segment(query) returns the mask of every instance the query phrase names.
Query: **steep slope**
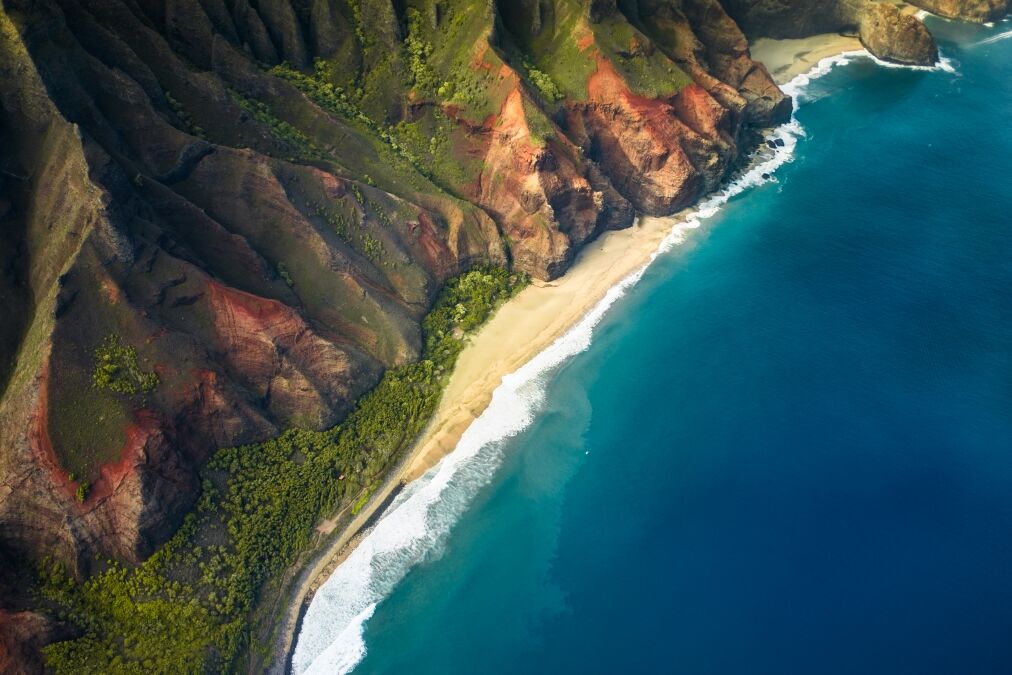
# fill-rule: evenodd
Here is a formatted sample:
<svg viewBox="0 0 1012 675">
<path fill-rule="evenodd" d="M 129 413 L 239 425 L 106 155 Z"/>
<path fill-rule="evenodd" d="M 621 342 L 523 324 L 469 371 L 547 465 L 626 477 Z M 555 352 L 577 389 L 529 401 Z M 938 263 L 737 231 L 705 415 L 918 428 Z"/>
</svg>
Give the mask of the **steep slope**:
<svg viewBox="0 0 1012 675">
<path fill-rule="evenodd" d="M 631 225 L 634 207 L 649 213 L 671 213 L 718 184 L 738 154 L 741 127 L 782 120 L 787 104 L 717 4 L 689 12 L 719 14 L 732 39 L 709 27 L 692 52 L 655 48 L 644 30 L 677 46 L 693 34 L 681 6 L 666 2 L 624 15 L 613 3 L 540 2 L 536 12 L 512 3 L 479 7 L 470 2 L 364 3 L 159 3 L 5 0 L 4 146 L 8 273 L 4 299 L 18 318 L 3 335 L 9 380 L 2 405 L 6 496 L 0 504 L 0 534 L 17 549 L 58 556 L 83 573 L 95 553 L 137 562 L 169 535 L 196 496 L 195 471 L 214 448 L 260 439 L 293 425 L 324 429 L 343 418 L 356 398 L 376 383 L 383 368 L 408 362 L 419 354 L 418 322 L 443 280 L 479 261 L 506 263 L 546 279 L 562 274 L 581 245 L 602 231 Z M 125 391 L 93 384 L 97 350 L 114 338 L 139 373 L 155 373 L 158 383 L 151 391 Z"/>
<path fill-rule="evenodd" d="M 447 280 L 478 265 L 505 267 L 546 280 L 564 273 L 582 246 L 604 231 L 631 226 L 635 213 L 672 214 L 716 187 L 756 144 L 755 130 L 787 120 L 792 104 L 749 53 L 745 35 L 799 36 L 829 30 L 859 30 L 872 51 L 897 61 L 928 62 L 937 57 L 929 34 L 909 12 L 856 0 L 791 0 L 787 3 L 687 0 L 0 0 L 0 312 L 0 401 L 0 590 L 48 557 L 59 560 L 79 579 L 105 569 L 107 558 L 136 565 L 158 551 L 208 489 L 199 474 L 215 451 L 260 452 L 264 446 L 244 446 L 293 429 L 331 430 L 386 373 L 416 361 L 426 348 L 421 322 Z M 37 624 L 40 637 L 17 657 L 29 664 L 38 645 L 68 632 L 25 608 L 25 599 L 1 604 L 0 637 L 14 644 Z M 943 11 L 980 18 L 1005 9 L 964 4 Z"/>
</svg>

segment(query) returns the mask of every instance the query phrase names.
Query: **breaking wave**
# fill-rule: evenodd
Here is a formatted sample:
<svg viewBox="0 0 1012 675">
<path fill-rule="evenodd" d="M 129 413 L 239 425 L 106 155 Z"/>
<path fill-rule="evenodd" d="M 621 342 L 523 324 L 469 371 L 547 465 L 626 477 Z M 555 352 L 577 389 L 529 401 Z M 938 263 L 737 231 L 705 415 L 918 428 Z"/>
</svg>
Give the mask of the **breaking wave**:
<svg viewBox="0 0 1012 675">
<path fill-rule="evenodd" d="M 1012 36 L 1012 30 L 1008 30 L 1010 31 L 1005 31 L 981 40 L 976 43 L 975 42 L 975 46 L 980 45 L 985 45 L 995 43 L 1007 39 Z"/>
<path fill-rule="evenodd" d="M 768 133 L 767 142 L 752 166 L 719 191 L 702 200 L 688 217 L 674 225 L 646 264 L 609 290 L 584 318 L 513 374 L 504 377 L 484 412 L 466 429 L 454 451 L 398 495 L 385 514 L 316 593 L 306 613 L 292 659 L 294 673 L 349 673 L 365 656 L 364 626 L 381 600 L 388 596 L 409 570 L 439 548 L 479 490 L 490 481 L 501 463 L 503 443 L 529 426 L 544 403 L 548 376 L 557 366 L 590 346 L 594 329 L 612 305 L 639 281 L 650 264 L 660 255 L 685 241 L 690 232 L 715 215 L 728 200 L 750 188 L 773 179 L 773 172 L 792 159 L 798 142 L 806 134 L 792 113 L 791 120 Z M 783 91 L 793 97 L 795 113 L 809 83 L 857 57 L 871 56 L 861 51 L 824 58 L 813 69 L 782 86 Z"/>
</svg>

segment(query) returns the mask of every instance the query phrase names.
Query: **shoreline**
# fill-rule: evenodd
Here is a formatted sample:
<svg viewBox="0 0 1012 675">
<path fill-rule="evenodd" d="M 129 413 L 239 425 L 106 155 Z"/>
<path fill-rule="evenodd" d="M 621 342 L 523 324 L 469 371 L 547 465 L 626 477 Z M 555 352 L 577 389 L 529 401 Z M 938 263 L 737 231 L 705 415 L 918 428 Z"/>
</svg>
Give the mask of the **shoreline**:
<svg viewBox="0 0 1012 675">
<path fill-rule="evenodd" d="M 342 511 L 316 528 L 341 528 L 336 537 L 305 562 L 293 581 L 285 616 L 274 644 L 276 658 L 267 672 L 276 674 L 289 673 L 298 633 L 306 610 L 317 590 L 346 558 L 406 484 L 412 482 L 454 450 L 464 431 L 485 410 L 503 377 L 517 370 L 582 319 L 614 286 L 645 265 L 677 224 L 684 221 L 694 206 L 668 217 L 638 216 L 633 225 L 624 230 L 606 232 L 582 248 L 570 269 L 560 278 L 550 282 L 535 281 L 503 305 L 470 339 L 458 359 L 436 411 L 418 440 L 357 515 L 342 528 L 338 523 L 346 513 Z"/>
<path fill-rule="evenodd" d="M 581 249 L 574 263 L 562 277 L 550 282 L 533 281 L 531 285 L 506 303 L 472 336 L 459 356 L 436 411 L 420 437 L 360 512 L 326 545 L 302 565 L 289 586 L 287 609 L 274 643 L 275 658 L 267 672 L 289 673 L 302 620 L 313 596 L 365 536 L 403 486 L 419 478 L 455 449 L 464 431 L 485 411 L 505 376 L 515 372 L 573 328 L 606 297 L 609 291 L 648 265 L 680 224 L 688 225 L 703 210 L 699 207 L 728 187 L 726 182 L 716 191 L 702 197 L 696 205 L 665 217 L 638 216 L 634 224 L 625 230 L 605 232 Z M 864 48 L 856 38 L 827 33 L 799 40 L 759 40 L 752 46 L 754 59 L 765 63 L 779 86 L 814 69 L 822 59 Z M 753 165 L 773 156 L 760 148 L 752 159 Z M 329 521 L 330 527 L 343 516 L 341 512 Z"/>
<path fill-rule="evenodd" d="M 864 50 L 864 46 L 856 36 L 833 33 L 829 33 L 796 39 L 780 39 L 762 38 L 749 45 L 752 58 L 764 64 L 777 84 L 782 85 L 799 75 L 807 73 L 816 67 L 822 59 L 837 56 L 843 53 Z"/>
</svg>

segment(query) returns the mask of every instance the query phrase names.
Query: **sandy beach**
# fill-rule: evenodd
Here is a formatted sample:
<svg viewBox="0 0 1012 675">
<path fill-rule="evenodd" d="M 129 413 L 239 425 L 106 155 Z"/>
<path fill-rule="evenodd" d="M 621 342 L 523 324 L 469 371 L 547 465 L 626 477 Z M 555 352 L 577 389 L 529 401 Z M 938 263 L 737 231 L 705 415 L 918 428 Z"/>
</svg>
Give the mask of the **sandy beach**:
<svg viewBox="0 0 1012 675">
<path fill-rule="evenodd" d="M 368 503 L 349 523 L 339 515 L 317 527 L 325 535 L 342 525 L 344 530 L 329 537 L 329 544 L 313 556 L 294 581 L 288 611 L 277 637 L 275 652 L 280 655 L 269 672 L 283 672 L 292 651 L 301 616 L 314 593 L 361 540 L 362 533 L 389 502 L 391 494 L 405 483 L 417 479 L 454 449 L 467 427 L 483 412 L 503 377 L 517 370 L 585 316 L 615 284 L 645 265 L 675 225 L 683 221 L 694 209 L 665 217 L 639 217 L 630 229 L 605 233 L 582 249 L 570 270 L 562 278 L 549 282 L 534 282 L 500 309 L 470 340 L 458 359 L 437 410 L 421 438 Z M 863 47 L 856 38 L 828 34 L 799 40 L 759 40 L 752 48 L 753 57 L 766 63 L 778 84 L 813 68 L 822 58 Z"/>
<path fill-rule="evenodd" d="M 797 39 L 776 39 L 762 38 L 749 45 L 752 58 L 763 63 L 778 84 L 787 82 L 797 75 L 804 73 L 812 69 L 821 59 L 845 52 L 864 49 L 862 43 L 855 37 L 831 33 Z"/>
<path fill-rule="evenodd" d="M 550 344 L 580 319 L 618 282 L 644 265 L 675 224 L 683 219 L 683 214 L 660 218 L 642 217 L 629 229 L 606 233 L 583 249 L 574 265 L 563 277 L 551 282 L 535 282 L 498 311 L 493 317 L 470 341 L 460 356 L 435 416 L 404 470 L 403 479 L 410 481 L 420 476 L 454 448 L 465 429 L 485 408 L 503 376 L 513 372 Z"/>
</svg>

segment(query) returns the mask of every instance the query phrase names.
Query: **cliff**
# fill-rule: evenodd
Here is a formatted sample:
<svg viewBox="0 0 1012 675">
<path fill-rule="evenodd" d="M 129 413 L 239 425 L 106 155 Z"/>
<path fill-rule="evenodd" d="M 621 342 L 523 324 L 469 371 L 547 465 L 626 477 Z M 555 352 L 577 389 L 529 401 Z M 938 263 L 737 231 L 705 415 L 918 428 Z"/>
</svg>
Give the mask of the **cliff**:
<svg viewBox="0 0 1012 675">
<path fill-rule="evenodd" d="M 19 321 L 4 327 L 0 532 L 5 543 L 32 556 L 55 555 L 83 575 L 95 555 L 140 561 L 173 531 L 197 495 L 196 471 L 213 449 L 263 439 L 291 426 L 326 428 L 338 422 L 387 367 L 411 361 L 420 353 L 419 321 L 444 280 L 478 262 L 506 264 L 546 279 L 562 274 L 580 246 L 603 230 L 630 226 L 634 210 L 670 214 L 717 185 L 740 152 L 741 129 L 783 120 L 790 106 L 761 66 L 750 61 L 744 38 L 715 2 L 647 3 L 629 18 L 613 4 L 601 3 L 592 12 L 576 0 L 481 7 L 467 3 L 368 4 L 262 2 L 255 8 L 244 3 L 30 1 L 4 0 L 3 26 L 4 308 Z M 96 351 L 107 338 L 134 352 L 137 372 L 157 375 L 153 390 L 125 392 L 95 385 Z M 693 33 L 688 16 L 716 15 L 724 26 Z"/>
<path fill-rule="evenodd" d="M 416 361 L 423 350 L 422 321 L 446 280 L 479 264 L 503 266 L 546 280 L 563 274 L 583 245 L 606 230 L 631 226 L 635 212 L 670 215 L 716 187 L 755 144 L 755 130 L 787 120 L 792 104 L 749 53 L 746 35 L 795 36 L 833 30 L 858 30 L 869 49 L 883 57 L 910 63 L 932 63 L 938 55 L 923 23 L 892 5 L 832 0 L 745 3 L 734 0 L 408 0 L 0 0 L 0 312 L 11 319 L 0 324 L 0 550 L 7 551 L 0 589 L 47 557 L 59 560 L 78 578 L 86 578 L 110 559 L 136 564 L 148 558 L 175 532 L 202 492 L 198 474 L 215 450 L 268 439 L 292 427 L 320 430 L 339 424 L 387 370 Z M 0 644 L 21 644 L 13 658 L 23 667 L 38 666 L 36 647 L 67 632 L 20 600 L 1 605 Z M 959 2 L 938 10 L 977 19 L 1005 9 Z"/>
</svg>

